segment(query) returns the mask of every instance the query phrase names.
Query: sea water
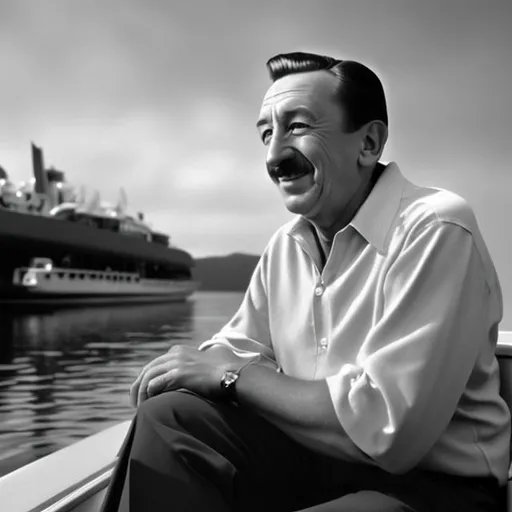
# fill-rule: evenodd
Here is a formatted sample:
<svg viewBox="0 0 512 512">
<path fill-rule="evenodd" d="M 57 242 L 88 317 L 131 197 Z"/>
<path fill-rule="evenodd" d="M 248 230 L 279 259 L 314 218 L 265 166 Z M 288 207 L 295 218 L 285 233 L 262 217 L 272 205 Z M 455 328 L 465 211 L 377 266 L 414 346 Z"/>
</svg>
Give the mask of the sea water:
<svg viewBox="0 0 512 512">
<path fill-rule="evenodd" d="M 128 389 L 143 366 L 154 358 L 164 353 L 174 344 L 186 344 L 196 346 L 213 335 L 231 318 L 242 300 L 243 293 L 196 292 L 187 302 L 152 305 L 115 306 L 33 311 L 1 311 L 0 316 L 0 476 L 28 463 L 133 416 L 134 410 L 129 403 Z"/>
</svg>

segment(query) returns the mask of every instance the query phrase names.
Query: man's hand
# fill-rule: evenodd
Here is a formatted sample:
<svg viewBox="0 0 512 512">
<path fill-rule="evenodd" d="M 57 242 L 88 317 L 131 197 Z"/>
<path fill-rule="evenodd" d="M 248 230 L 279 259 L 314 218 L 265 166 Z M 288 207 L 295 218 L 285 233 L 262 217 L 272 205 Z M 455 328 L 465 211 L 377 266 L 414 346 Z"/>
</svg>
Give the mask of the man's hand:
<svg viewBox="0 0 512 512">
<path fill-rule="evenodd" d="M 196 348 L 185 345 L 175 345 L 167 353 L 155 359 L 145 366 L 131 387 L 130 392 L 131 404 L 136 407 L 145 400 L 162 392 L 184 388 L 210 399 L 218 398 L 220 391 L 220 381 L 223 374 L 226 370 L 236 370 L 244 364 L 245 360 L 237 356 L 227 347 L 215 346 L 205 351 L 200 351 Z"/>
</svg>

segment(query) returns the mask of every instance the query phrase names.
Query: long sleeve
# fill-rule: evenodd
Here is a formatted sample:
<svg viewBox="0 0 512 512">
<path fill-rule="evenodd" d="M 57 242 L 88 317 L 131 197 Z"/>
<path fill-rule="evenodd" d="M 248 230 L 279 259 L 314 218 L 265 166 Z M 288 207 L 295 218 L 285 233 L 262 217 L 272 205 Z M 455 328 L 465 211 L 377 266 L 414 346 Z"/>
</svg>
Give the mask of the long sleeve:
<svg viewBox="0 0 512 512">
<path fill-rule="evenodd" d="M 383 289 L 384 301 L 383 314 L 367 335 L 355 363 L 343 365 L 338 373 L 326 378 L 334 408 L 342 427 L 355 444 L 381 466 L 391 472 L 404 472 L 414 467 L 430 450 L 446 428 L 455 412 L 479 353 L 492 339 L 489 311 L 492 299 L 482 260 L 470 232 L 452 222 L 433 221 L 405 243 L 387 273 Z"/>
<path fill-rule="evenodd" d="M 260 355 L 269 363 L 275 366 L 275 359 L 273 351 L 269 325 L 268 304 L 266 285 L 266 267 L 267 255 L 265 251 L 253 272 L 247 291 L 239 308 L 231 320 L 216 334 L 210 340 L 206 341 L 199 346 L 199 350 L 205 350 L 214 345 L 223 345 L 228 347 L 241 357 L 253 358 Z"/>
</svg>

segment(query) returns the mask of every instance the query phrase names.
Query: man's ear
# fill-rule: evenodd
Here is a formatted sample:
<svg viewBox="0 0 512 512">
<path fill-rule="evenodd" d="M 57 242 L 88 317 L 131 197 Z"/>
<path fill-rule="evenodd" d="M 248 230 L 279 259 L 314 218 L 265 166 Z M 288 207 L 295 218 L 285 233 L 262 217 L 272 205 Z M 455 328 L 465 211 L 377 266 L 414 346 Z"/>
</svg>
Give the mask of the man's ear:
<svg viewBox="0 0 512 512">
<path fill-rule="evenodd" d="M 373 121 L 368 123 L 361 128 L 362 132 L 361 148 L 358 160 L 359 165 L 362 167 L 374 166 L 379 160 L 381 156 L 388 137 L 388 127 L 381 121 Z"/>
</svg>

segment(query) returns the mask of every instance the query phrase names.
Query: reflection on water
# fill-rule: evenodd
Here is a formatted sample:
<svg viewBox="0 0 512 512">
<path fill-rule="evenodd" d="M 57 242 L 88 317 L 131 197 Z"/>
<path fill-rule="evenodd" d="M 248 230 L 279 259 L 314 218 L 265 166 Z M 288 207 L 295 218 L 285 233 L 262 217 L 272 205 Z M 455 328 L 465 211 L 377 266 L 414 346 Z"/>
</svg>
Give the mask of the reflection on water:
<svg viewBox="0 0 512 512">
<path fill-rule="evenodd" d="M 115 423 L 132 417 L 133 413 L 128 400 L 128 389 L 144 364 L 177 343 L 197 345 L 217 331 L 234 313 L 242 298 L 241 293 L 214 293 L 200 292 L 184 303 L 75 309 L 32 313 L 0 313 L 0 475 L 99 431 Z"/>
</svg>

